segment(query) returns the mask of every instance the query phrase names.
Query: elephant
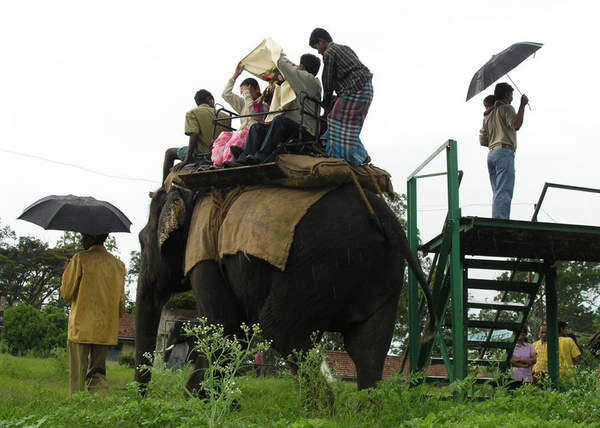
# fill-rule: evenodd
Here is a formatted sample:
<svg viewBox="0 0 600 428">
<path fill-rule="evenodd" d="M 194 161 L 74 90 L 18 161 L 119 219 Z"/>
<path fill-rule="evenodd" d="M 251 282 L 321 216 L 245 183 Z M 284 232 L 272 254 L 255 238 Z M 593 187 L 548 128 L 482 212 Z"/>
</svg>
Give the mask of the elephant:
<svg viewBox="0 0 600 428">
<path fill-rule="evenodd" d="M 393 335 L 398 304 L 406 262 L 415 274 L 424 291 L 431 317 L 431 298 L 425 277 L 415 256 L 411 251 L 404 230 L 383 198 L 365 188 L 365 194 L 377 217 L 375 222 L 354 184 L 346 184 L 333 189 L 311 206 L 297 225 L 286 266 L 283 271 L 256 257 L 241 253 L 225 256 L 219 261 L 201 261 L 184 277 L 184 256 L 194 198 L 191 191 L 176 187 L 167 193 L 161 188 L 152 196 L 148 223 L 140 233 L 141 261 L 136 304 L 136 379 L 142 386 L 148 383 L 152 374 L 139 368 L 140 364 L 148 364 L 144 354 L 155 350 L 157 329 L 162 308 L 172 294 L 192 289 L 196 299 L 198 313 L 210 322 L 223 325 L 227 334 L 237 334 L 241 323 L 248 325 L 259 323 L 264 337 L 272 342 L 272 347 L 285 357 L 294 350 L 307 351 L 311 346 L 311 333 L 329 331 L 342 333 L 345 348 L 356 365 L 358 389 L 374 387 L 381 378 L 384 363 Z M 175 199 L 181 200 L 186 208 L 179 225 L 161 246 L 157 237 L 160 222 L 164 220 L 166 207 Z M 196 391 L 202 376 L 201 363 L 196 361 L 196 370 L 187 383 L 188 391 Z"/>
</svg>

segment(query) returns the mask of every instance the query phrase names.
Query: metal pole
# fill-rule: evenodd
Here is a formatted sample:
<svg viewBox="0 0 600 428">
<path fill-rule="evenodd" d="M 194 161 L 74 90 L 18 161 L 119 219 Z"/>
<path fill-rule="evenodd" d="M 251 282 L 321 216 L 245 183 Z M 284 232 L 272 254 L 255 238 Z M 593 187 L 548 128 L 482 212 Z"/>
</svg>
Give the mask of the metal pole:
<svg viewBox="0 0 600 428">
<path fill-rule="evenodd" d="M 465 313 L 463 282 L 463 273 L 460 250 L 460 237 L 459 224 L 461 215 L 459 206 L 458 181 L 457 142 L 449 139 L 447 149 L 447 157 L 448 173 L 447 177 L 448 185 L 448 226 L 451 231 L 450 272 L 450 276 L 452 303 L 453 354 L 454 368 L 454 377 L 459 380 L 464 379 L 467 374 L 467 351 L 466 346 Z"/>
<path fill-rule="evenodd" d="M 408 301 L 409 323 L 409 367 L 411 373 L 415 373 L 418 369 L 418 364 L 420 337 L 420 329 L 418 299 L 419 301 L 417 280 L 411 269 L 408 269 Z M 417 255 L 418 238 L 417 235 L 417 194 L 416 177 L 408 179 L 407 186 L 407 203 L 408 237 L 410 248 L 413 254 Z"/>
<path fill-rule="evenodd" d="M 546 286 L 546 319 L 547 333 L 548 373 L 552 388 L 558 388 L 560 379 L 559 364 L 559 349 L 557 309 L 556 271 L 556 266 L 551 266 L 546 274 L 545 284 Z"/>
</svg>

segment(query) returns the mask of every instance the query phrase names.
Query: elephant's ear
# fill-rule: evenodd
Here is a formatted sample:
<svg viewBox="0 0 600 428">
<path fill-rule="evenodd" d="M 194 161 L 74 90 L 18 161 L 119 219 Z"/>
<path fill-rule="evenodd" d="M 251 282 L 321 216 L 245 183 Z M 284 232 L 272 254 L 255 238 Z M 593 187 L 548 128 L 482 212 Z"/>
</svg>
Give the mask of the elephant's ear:
<svg viewBox="0 0 600 428">
<path fill-rule="evenodd" d="M 158 225 L 158 233 L 157 233 L 159 248 L 161 248 L 171 235 L 174 232 L 185 225 L 186 217 L 186 204 L 181 194 L 175 190 L 168 193 L 167 199 L 160 214 Z"/>
</svg>

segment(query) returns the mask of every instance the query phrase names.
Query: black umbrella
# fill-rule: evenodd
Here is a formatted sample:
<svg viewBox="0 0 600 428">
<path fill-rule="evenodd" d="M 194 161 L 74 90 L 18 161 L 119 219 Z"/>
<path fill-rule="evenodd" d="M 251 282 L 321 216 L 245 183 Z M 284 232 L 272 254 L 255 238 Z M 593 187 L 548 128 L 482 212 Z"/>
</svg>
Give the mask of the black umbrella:
<svg viewBox="0 0 600 428">
<path fill-rule="evenodd" d="M 541 43 L 527 42 L 521 42 L 512 45 L 498 54 L 492 56 L 492 58 L 477 71 L 473 77 L 469 86 L 466 101 L 484 90 L 501 77 L 507 74 L 527 58 L 543 46 Z M 510 77 L 508 77 L 519 92 L 520 92 Z"/>
<path fill-rule="evenodd" d="M 47 230 L 61 230 L 78 232 L 91 235 L 98 235 L 113 232 L 130 232 L 131 221 L 117 208 L 108 202 L 97 200 L 92 197 L 82 197 L 71 195 L 60 196 L 52 195 L 43 198 L 30 205 L 18 218 L 38 225 Z"/>
</svg>

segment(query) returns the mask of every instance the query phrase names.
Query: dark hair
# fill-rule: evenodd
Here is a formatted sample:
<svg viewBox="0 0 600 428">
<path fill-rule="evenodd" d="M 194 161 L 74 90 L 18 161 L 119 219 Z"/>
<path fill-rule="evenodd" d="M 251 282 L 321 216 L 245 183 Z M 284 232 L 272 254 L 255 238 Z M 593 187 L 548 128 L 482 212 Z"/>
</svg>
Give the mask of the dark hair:
<svg viewBox="0 0 600 428">
<path fill-rule="evenodd" d="M 498 83 L 495 87 L 494 91 L 494 95 L 496 100 L 500 100 L 504 99 L 507 95 L 513 92 L 515 90 L 508 83 L 502 82 L 503 83 Z"/>
<path fill-rule="evenodd" d="M 320 28 L 316 28 L 311 32 L 309 40 L 309 46 L 312 47 L 317 43 L 318 43 L 319 39 L 322 39 L 328 42 L 332 42 L 332 39 L 330 35 L 325 29 Z"/>
<path fill-rule="evenodd" d="M 259 91 L 260 91 L 260 88 L 258 83 L 256 79 L 252 78 L 246 78 L 245 80 L 241 82 L 240 86 L 245 86 L 243 85 L 249 86 Z"/>
<path fill-rule="evenodd" d="M 559 331 L 563 329 L 568 327 L 568 323 L 563 321 L 559 321 L 558 324 L 558 329 Z"/>
<path fill-rule="evenodd" d="M 300 57 L 300 62 L 306 69 L 310 73 L 315 76 L 316 76 L 319 70 L 321 63 L 320 59 L 314 55 L 310 54 L 305 54 Z"/>
<path fill-rule="evenodd" d="M 214 98 L 210 92 L 204 89 L 201 89 L 195 94 L 194 99 L 197 105 L 205 104 L 209 104 L 208 103 L 211 99 L 214 100 Z"/>
<path fill-rule="evenodd" d="M 486 107 L 489 106 L 493 106 L 495 102 L 496 99 L 494 95 L 489 95 L 484 98 L 483 103 Z"/>
<path fill-rule="evenodd" d="M 82 238 L 89 238 L 91 242 L 92 241 L 91 245 L 103 245 L 106 240 L 108 236 L 108 233 L 104 234 L 97 235 L 83 234 L 82 232 Z"/>
</svg>

